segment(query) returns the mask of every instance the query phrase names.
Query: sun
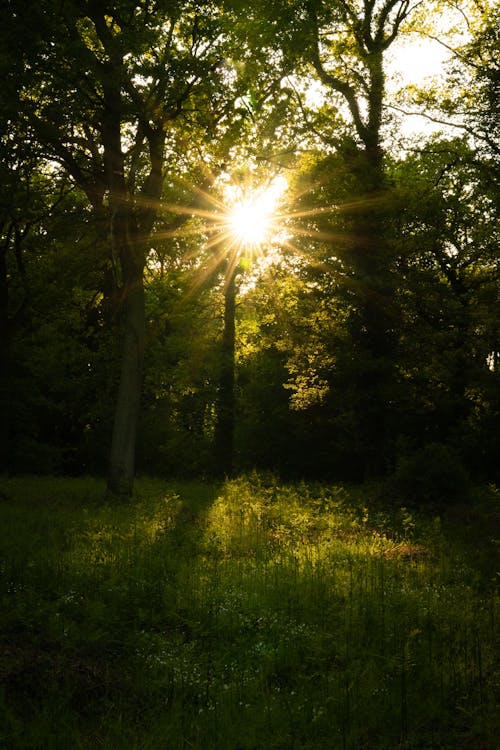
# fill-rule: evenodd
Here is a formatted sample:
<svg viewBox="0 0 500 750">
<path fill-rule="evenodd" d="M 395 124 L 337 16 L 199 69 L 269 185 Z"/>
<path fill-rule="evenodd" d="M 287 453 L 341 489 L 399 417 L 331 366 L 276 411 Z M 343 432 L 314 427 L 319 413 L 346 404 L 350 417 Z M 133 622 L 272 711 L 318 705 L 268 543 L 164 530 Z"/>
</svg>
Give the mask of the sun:
<svg viewBox="0 0 500 750">
<path fill-rule="evenodd" d="M 256 245 L 260 244 L 264 242 L 268 233 L 271 217 L 272 208 L 261 195 L 260 199 L 247 199 L 235 205 L 231 210 L 229 220 L 230 230 L 237 240 L 243 244 Z"/>
<path fill-rule="evenodd" d="M 275 224 L 277 204 L 285 186 L 284 179 L 275 179 L 265 188 L 251 191 L 233 198 L 228 213 L 227 230 L 235 244 L 244 247 L 254 247 L 262 245 L 271 240 Z"/>
<path fill-rule="evenodd" d="M 273 264 L 279 259 L 282 248 L 291 248 L 289 231 L 286 226 L 287 219 L 294 216 L 283 211 L 283 197 L 289 187 L 285 174 L 270 176 L 262 182 L 252 185 L 250 179 L 232 181 L 230 173 L 222 173 L 215 183 L 218 195 L 193 188 L 206 205 L 197 207 L 163 203 L 164 208 L 172 213 L 196 218 L 196 222 L 186 224 L 157 236 L 163 238 L 188 236 L 202 232 L 205 236 L 204 247 L 207 252 L 203 257 L 203 265 L 199 270 L 197 284 L 201 282 L 219 269 L 225 266 L 228 279 L 235 270 L 249 270 L 255 261 L 260 266 Z M 190 260 L 197 256 L 190 253 L 185 256 Z"/>
</svg>

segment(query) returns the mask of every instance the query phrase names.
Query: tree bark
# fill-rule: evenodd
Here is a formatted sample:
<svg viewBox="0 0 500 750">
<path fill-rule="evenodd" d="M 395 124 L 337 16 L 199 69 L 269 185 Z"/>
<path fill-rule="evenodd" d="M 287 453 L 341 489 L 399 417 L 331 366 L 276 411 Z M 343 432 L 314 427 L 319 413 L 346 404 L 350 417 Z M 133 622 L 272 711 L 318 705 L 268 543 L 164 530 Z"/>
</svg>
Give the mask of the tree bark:
<svg viewBox="0 0 500 750">
<path fill-rule="evenodd" d="M 224 294 L 224 325 L 221 346 L 221 362 L 217 416 L 215 435 L 216 469 L 219 476 L 230 476 L 233 470 L 234 435 L 235 415 L 235 321 L 236 299 L 236 283 L 237 267 L 234 262 L 229 261 Z"/>
<path fill-rule="evenodd" d="M 121 316 L 123 327 L 122 353 L 119 384 L 114 418 L 108 474 L 107 496 L 130 496 L 133 490 L 136 436 L 142 388 L 144 345 L 145 341 L 145 307 L 143 278 L 144 260 L 133 203 L 126 184 L 125 175 L 125 163 L 121 140 L 122 102 L 120 85 L 123 62 L 120 54 L 115 57 L 112 49 L 109 63 L 104 67 L 103 86 L 105 109 L 102 131 L 104 149 L 103 156 L 104 173 L 109 192 L 109 230 L 110 252 L 113 263 L 119 262 L 121 273 Z"/>
</svg>

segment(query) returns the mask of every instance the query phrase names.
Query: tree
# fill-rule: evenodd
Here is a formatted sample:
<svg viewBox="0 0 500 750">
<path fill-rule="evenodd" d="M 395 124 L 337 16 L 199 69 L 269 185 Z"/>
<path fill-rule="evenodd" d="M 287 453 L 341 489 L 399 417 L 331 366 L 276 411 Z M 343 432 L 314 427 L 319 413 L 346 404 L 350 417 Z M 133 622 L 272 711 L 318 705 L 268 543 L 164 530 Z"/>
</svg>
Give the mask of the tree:
<svg viewBox="0 0 500 750">
<path fill-rule="evenodd" d="M 444 10 L 459 20 L 445 33 L 442 29 L 433 30 L 433 18 L 428 16 L 422 24 L 421 33 L 439 43 L 447 50 L 448 56 L 439 85 L 426 83 L 402 92 L 402 98 L 406 105 L 402 111 L 408 115 L 418 114 L 443 127 L 445 133 L 465 133 L 485 167 L 493 169 L 496 161 L 496 176 L 498 169 L 498 159 L 500 155 L 499 97 L 500 91 L 500 68 L 498 60 L 498 51 L 500 31 L 500 14 L 496 3 L 486 0 L 480 3 L 445 3 Z"/>
<path fill-rule="evenodd" d="M 0 139 L 0 165 L 1 178 L 0 201 L 0 466 L 7 471 L 13 467 L 12 444 L 12 429 L 16 427 L 14 405 L 20 401 L 15 396 L 14 380 L 20 369 L 19 352 L 13 353 L 13 344 L 16 338 L 25 333 L 33 313 L 36 294 L 33 288 L 33 264 L 44 261 L 41 239 L 53 217 L 60 212 L 71 189 L 64 177 L 54 169 L 47 170 L 39 153 L 25 141 L 25 134 L 18 122 L 16 129 L 4 127 Z M 0 115 L 5 126 L 9 118 L 9 103 L 5 102 Z"/>
<path fill-rule="evenodd" d="M 108 489 L 111 494 L 130 494 L 132 489 L 137 423 L 142 382 L 145 329 L 143 272 L 150 239 L 160 205 L 166 170 L 174 170 L 179 143 L 198 127 L 209 131 L 228 109 L 224 78 L 226 53 L 218 8 L 213 3 L 165 2 L 67 2 L 56 13 L 51 3 L 41 1 L 35 9 L 11 0 L 9 31 L 18 40 L 30 28 L 31 46 L 23 53 L 19 101 L 21 113 L 32 130 L 34 139 L 43 147 L 45 156 L 63 166 L 91 205 L 103 252 L 103 274 L 112 282 L 111 289 L 102 286 L 115 303 L 123 324 L 123 348 L 108 475 Z"/>
<path fill-rule="evenodd" d="M 310 80 L 311 72 L 322 87 L 321 102 L 314 107 L 301 100 L 309 134 L 308 142 L 319 152 L 316 176 L 322 179 L 309 187 L 312 207 L 332 210 L 331 216 L 315 220 L 309 215 L 301 231 L 311 233 L 309 244 L 313 244 L 315 230 L 325 239 L 328 232 L 336 239 L 320 243 L 324 253 L 323 271 L 332 273 L 331 284 L 343 296 L 350 352 L 344 359 L 344 366 L 351 358 L 348 379 L 351 427 L 358 443 L 359 474 L 367 475 L 384 471 L 388 458 L 386 454 L 391 430 L 396 372 L 398 313 L 395 295 L 394 257 L 387 236 L 390 209 L 389 188 L 384 157 L 384 136 L 386 89 L 384 56 L 400 33 L 414 6 L 407 0 L 340 0 L 334 3 L 310 1 L 274 5 L 271 14 L 275 43 L 292 62 L 296 77 Z M 302 192 L 300 207 L 307 210 L 307 200 Z M 337 285 L 339 270 L 345 281 Z M 341 172 L 342 186 L 334 184 Z M 280 24 L 282 14 L 286 21 Z"/>
<path fill-rule="evenodd" d="M 400 423 L 401 433 L 413 447 L 432 442 L 448 443 L 460 452 L 471 469 L 486 476 L 496 464 L 490 448 L 495 444 L 499 409 L 494 358 L 499 347 L 497 317 L 499 287 L 498 236 L 498 206 L 495 187 L 487 179 L 474 154 L 464 139 L 445 140 L 436 138 L 420 153 L 409 155 L 394 169 L 399 219 L 395 228 L 400 283 L 398 292 L 403 312 L 401 371 L 407 390 Z"/>
</svg>

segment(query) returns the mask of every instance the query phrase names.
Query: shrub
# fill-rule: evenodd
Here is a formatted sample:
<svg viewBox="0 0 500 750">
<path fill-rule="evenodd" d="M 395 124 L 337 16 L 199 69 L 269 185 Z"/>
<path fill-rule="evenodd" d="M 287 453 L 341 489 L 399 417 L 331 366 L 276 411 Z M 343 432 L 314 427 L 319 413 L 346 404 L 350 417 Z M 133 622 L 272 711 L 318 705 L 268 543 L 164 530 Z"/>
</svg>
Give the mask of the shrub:
<svg viewBox="0 0 500 750">
<path fill-rule="evenodd" d="M 419 504 L 424 503 L 441 505 L 466 500 L 470 491 L 470 480 L 467 472 L 456 453 L 448 446 L 441 443 L 431 443 L 412 454 L 400 459 L 392 482 L 395 493 L 399 496 L 404 496 L 405 500 Z"/>
</svg>

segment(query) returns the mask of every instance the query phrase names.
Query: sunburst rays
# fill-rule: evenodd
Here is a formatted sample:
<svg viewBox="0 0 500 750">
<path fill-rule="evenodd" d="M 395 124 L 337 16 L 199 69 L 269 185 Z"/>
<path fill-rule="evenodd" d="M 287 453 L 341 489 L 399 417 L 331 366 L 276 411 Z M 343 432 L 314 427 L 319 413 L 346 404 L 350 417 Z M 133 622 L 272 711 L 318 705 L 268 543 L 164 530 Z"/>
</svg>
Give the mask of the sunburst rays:
<svg viewBox="0 0 500 750">
<path fill-rule="evenodd" d="M 297 209 L 297 197 L 291 201 L 294 207 L 286 211 L 285 200 L 288 187 L 285 177 L 270 179 L 263 185 L 251 186 L 248 181 L 232 183 L 226 175 L 227 180 L 220 180 L 217 184 L 219 197 L 207 189 L 184 185 L 193 198 L 191 204 L 161 203 L 161 213 L 174 217 L 165 229 L 156 233 L 156 240 L 199 237 L 200 243 L 187 242 L 182 259 L 186 264 L 195 263 L 197 267 L 192 280 L 192 289 L 198 288 L 222 268 L 226 279 L 238 264 L 249 267 L 256 258 L 268 257 L 270 261 L 279 257 L 280 253 L 286 253 L 307 264 L 320 267 L 326 272 L 325 262 L 314 258 L 304 240 L 309 240 L 310 244 L 327 243 L 335 250 L 353 239 L 341 231 L 331 229 L 321 220 L 333 214 L 356 211 L 356 203 Z M 216 184 L 218 180 L 212 179 L 211 184 Z"/>
</svg>

